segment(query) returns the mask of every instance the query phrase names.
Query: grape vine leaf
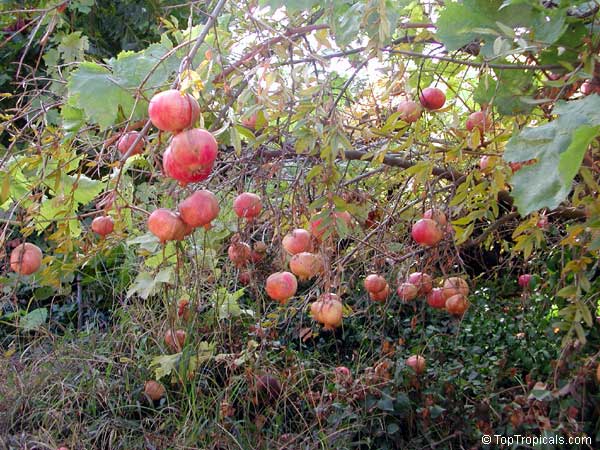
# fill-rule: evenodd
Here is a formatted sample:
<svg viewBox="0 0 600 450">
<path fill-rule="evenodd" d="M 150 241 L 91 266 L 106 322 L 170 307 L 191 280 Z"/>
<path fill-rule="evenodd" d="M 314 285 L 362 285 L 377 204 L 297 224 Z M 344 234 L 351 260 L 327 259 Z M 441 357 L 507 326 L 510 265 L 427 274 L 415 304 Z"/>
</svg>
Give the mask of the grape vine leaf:
<svg viewBox="0 0 600 450">
<path fill-rule="evenodd" d="M 555 209 L 567 197 L 571 190 L 574 177 L 578 172 L 587 149 L 592 139 L 600 135 L 600 95 L 591 95 L 582 99 L 568 102 L 560 101 L 553 110 L 558 119 L 538 127 L 527 127 L 508 141 L 503 158 L 510 162 L 520 162 L 535 159 L 537 163 L 525 166 L 516 172 L 511 178 L 512 194 L 519 212 L 524 215 L 543 208 Z"/>
<path fill-rule="evenodd" d="M 28 313 L 20 320 L 19 325 L 22 327 L 23 331 L 31 331 L 35 330 L 39 328 L 46 322 L 48 315 L 48 310 L 45 308 L 39 308 L 33 310 Z"/>
</svg>

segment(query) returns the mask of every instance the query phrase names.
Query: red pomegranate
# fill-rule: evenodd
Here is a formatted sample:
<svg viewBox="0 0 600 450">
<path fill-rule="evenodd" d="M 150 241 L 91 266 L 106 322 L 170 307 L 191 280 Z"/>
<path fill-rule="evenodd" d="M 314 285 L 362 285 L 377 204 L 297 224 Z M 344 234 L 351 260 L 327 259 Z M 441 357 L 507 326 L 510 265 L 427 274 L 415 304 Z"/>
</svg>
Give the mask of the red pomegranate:
<svg viewBox="0 0 600 450">
<path fill-rule="evenodd" d="M 443 288 L 443 293 L 446 299 L 450 297 L 455 295 L 460 294 L 464 296 L 468 296 L 469 292 L 469 287 L 467 282 L 463 279 L 459 277 L 450 277 L 444 281 Z"/>
<path fill-rule="evenodd" d="M 462 294 L 458 294 L 447 298 L 445 306 L 446 309 L 450 314 L 458 316 L 462 316 L 469 307 L 469 303 L 466 297 Z"/>
<path fill-rule="evenodd" d="M 425 108 L 429 110 L 437 110 L 443 107 L 445 103 L 446 99 L 444 92 L 437 88 L 428 87 L 423 90 L 420 95 L 420 99 L 421 105 Z"/>
<path fill-rule="evenodd" d="M 254 218 L 260 214 L 262 208 L 262 204 L 261 199 L 257 194 L 245 192 L 236 197 L 233 204 L 233 209 L 237 216 L 244 219 L 250 220 Z"/>
<path fill-rule="evenodd" d="M 257 116 L 256 114 L 252 114 L 252 115 L 244 117 L 243 117 L 241 121 L 242 125 L 250 129 L 255 129 L 257 120 Z"/>
<path fill-rule="evenodd" d="M 303 229 L 295 229 L 284 237 L 282 241 L 282 245 L 286 252 L 292 255 L 303 252 L 307 252 L 311 250 L 311 234 L 307 231 Z"/>
<path fill-rule="evenodd" d="M 406 365 L 413 369 L 415 373 L 419 375 L 423 373 L 425 371 L 426 367 L 426 362 L 425 358 L 419 355 L 411 355 L 406 361 Z"/>
<path fill-rule="evenodd" d="M 532 279 L 532 275 L 530 274 L 524 274 L 519 276 L 518 281 L 519 286 L 525 289 L 526 288 L 528 288 L 531 283 Z"/>
<path fill-rule="evenodd" d="M 322 273 L 324 269 L 324 264 L 323 257 L 319 255 L 307 252 L 302 252 L 293 256 L 289 262 L 290 270 L 302 281 L 310 279 Z"/>
<path fill-rule="evenodd" d="M 295 295 L 297 288 L 297 279 L 291 272 L 278 272 L 273 274 L 272 274 L 267 278 L 265 288 L 268 296 L 272 299 L 284 304 L 288 300 Z"/>
<path fill-rule="evenodd" d="M 163 243 L 173 240 L 182 240 L 190 231 L 188 227 L 181 219 L 179 215 L 172 211 L 164 208 L 159 208 L 152 212 L 147 221 L 147 225 L 150 232 L 159 238 L 160 242 Z"/>
<path fill-rule="evenodd" d="M 385 278 L 377 274 L 370 274 L 365 278 L 364 283 L 365 288 L 367 292 L 372 293 L 376 293 L 384 290 L 389 286 Z"/>
<path fill-rule="evenodd" d="M 446 302 L 446 298 L 443 293 L 443 288 L 433 288 L 431 292 L 427 295 L 426 300 L 429 306 L 438 309 L 444 309 Z"/>
<path fill-rule="evenodd" d="M 229 246 L 228 250 L 228 254 L 229 258 L 233 263 L 237 267 L 242 267 L 246 265 L 249 261 L 251 256 L 251 249 L 250 245 L 244 242 L 234 242 Z"/>
<path fill-rule="evenodd" d="M 443 239 L 443 233 L 436 221 L 424 218 L 419 220 L 412 225 L 411 235 L 416 242 L 424 246 L 435 246 Z"/>
<path fill-rule="evenodd" d="M 189 183 L 201 181 L 209 177 L 212 171 L 212 166 L 207 167 L 196 171 L 190 170 L 190 167 L 177 163 L 173 156 L 170 145 L 165 151 L 163 155 L 163 167 L 165 175 L 178 181 L 184 186 Z"/>
<path fill-rule="evenodd" d="M 418 287 L 418 296 L 425 295 L 430 293 L 433 287 L 433 281 L 431 276 L 425 273 L 420 272 L 416 272 L 409 275 L 407 279 L 407 282 L 414 285 Z"/>
<path fill-rule="evenodd" d="M 397 110 L 400 114 L 399 116 L 402 121 L 409 123 L 413 123 L 417 121 L 421 116 L 422 112 L 422 108 L 417 102 L 411 101 L 405 101 L 400 103 Z"/>
<path fill-rule="evenodd" d="M 111 216 L 101 216 L 97 217 L 92 221 L 91 226 L 92 231 L 103 237 L 108 235 L 113 232 L 114 228 L 114 222 Z"/>
<path fill-rule="evenodd" d="M 424 212 L 423 217 L 425 219 L 431 219 L 438 223 L 440 227 L 444 227 L 447 223 L 447 218 L 444 212 L 438 209 L 429 209 Z"/>
<path fill-rule="evenodd" d="M 470 114 L 467 119 L 466 123 L 466 127 L 469 132 L 475 129 L 479 130 L 481 134 L 485 133 L 490 127 L 490 119 L 485 112 L 481 111 L 477 111 Z"/>
<path fill-rule="evenodd" d="M 417 297 L 419 291 L 418 287 L 410 283 L 405 282 L 398 285 L 397 292 L 400 299 L 406 302 L 413 300 Z"/>
<path fill-rule="evenodd" d="M 30 243 L 23 243 L 12 250 L 10 257 L 10 266 L 13 271 L 21 275 L 29 275 L 35 273 L 40 269 L 42 260 L 42 253 L 39 247 Z"/>
<path fill-rule="evenodd" d="M 164 386 L 160 383 L 156 381 L 152 380 L 147 380 L 144 386 L 144 393 L 153 401 L 157 401 L 161 399 L 165 394 L 165 390 Z"/>
<path fill-rule="evenodd" d="M 200 190 L 195 192 L 179 204 L 178 208 L 182 220 L 191 227 L 198 227 L 203 226 L 209 229 L 211 223 L 218 215 L 220 210 L 216 196 L 210 190 Z"/>
<path fill-rule="evenodd" d="M 385 302 L 389 296 L 391 292 L 389 287 L 386 283 L 386 287 L 382 290 L 377 292 L 369 292 L 369 296 L 372 301 L 379 302 Z"/>
<path fill-rule="evenodd" d="M 190 127 L 198 120 L 200 113 L 199 103 L 191 95 L 186 94 L 174 89 L 169 89 L 153 96 L 149 104 L 148 112 L 151 121 L 159 130 L 177 132 Z"/>
<path fill-rule="evenodd" d="M 135 131 L 131 131 L 122 135 L 119 140 L 117 146 L 118 151 L 124 156 L 133 144 L 140 134 L 139 132 Z M 145 139 L 141 138 L 137 144 L 136 144 L 131 153 L 130 156 L 142 153 L 144 149 L 145 143 Z"/>
<path fill-rule="evenodd" d="M 217 142 L 212 134 L 206 130 L 197 128 L 193 128 L 182 132 L 174 136 L 169 147 L 173 167 L 178 169 L 186 174 L 185 179 L 175 178 L 180 181 L 185 182 L 193 182 L 205 179 L 212 169 L 217 156 Z"/>
</svg>

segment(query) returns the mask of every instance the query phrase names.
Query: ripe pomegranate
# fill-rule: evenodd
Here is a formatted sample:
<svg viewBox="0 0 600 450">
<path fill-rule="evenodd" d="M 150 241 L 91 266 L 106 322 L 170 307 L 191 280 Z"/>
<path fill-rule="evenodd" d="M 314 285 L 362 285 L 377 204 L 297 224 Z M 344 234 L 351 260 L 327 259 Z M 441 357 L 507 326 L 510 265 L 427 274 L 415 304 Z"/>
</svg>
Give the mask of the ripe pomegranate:
<svg viewBox="0 0 600 450">
<path fill-rule="evenodd" d="M 92 221 L 91 226 L 92 231 L 103 237 L 108 236 L 114 229 L 114 222 L 111 216 L 101 216 L 97 217 Z"/>
<path fill-rule="evenodd" d="M 286 252 L 292 255 L 299 253 L 305 252 L 309 252 L 312 248 L 311 243 L 311 236 L 309 232 L 303 229 L 295 229 L 284 237 L 282 241 L 282 245 Z"/>
<path fill-rule="evenodd" d="M 530 274 L 524 274 L 519 276 L 518 281 L 519 286 L 525 289 L 528 288 L 532 280 L 532 275 Z"/>
<path fill-rule="evenodd" d="M 437 110 L 443 107 L 446 100 L 445 94 L 440 89 L 428 87 L 428 88 L 423 89 L 420 95 L 420 99 L 421 105 L 425 108 L 429 110 Z"/>
<path fill-rule="evenodd" d="M 275 377 L 269 374 L 263 374 L 263 375 L 256 377 L 256 385 L 255 383 L 256 394 L 259 399 L 264 402 L 274 402 L 280 397 L 282 388 L 279 380 Z"/>
<path fill-rule="evenodd" d="M 339 366 L 334 369 L 334 375 L 336 383 L 345 385 L 349 385 L 352 383 L 353 379 L 351 371 L 346 367 L 344 366 Z"/>
<path fill-rule="evenodd" d="M 431 219 L 424 218 L 419 220 L 413 224 L 411 234 L 414 240 L 418 243 L 424 246 L 434 246 L 442 240 L 443 234 L 437 222 Z"/>
<path fill-rule="evenodd" d="M 40 269 L 42 260 L 42 251 L 36 245 L 29 243 L 22 243 L 12 250 L 10 257 L 10 266 L 13 271 L 21 275 L 29 275 L 35 273 Z"/>
<path fill-rule="evenodd" d="M 536 224 L 537 227 L 544 230 L 547 230 L 549 226 L 549 222 L 547 216 L 545 215 L 541 215 L 539 218 L 537 223 Z"/>
<path fill-rule="evenodd" d="M 297 290 L 297 279 L 292 273 L 283 271 L 271 274 L 267 279 L 265 287 L 267 295 L 272 299 L 284 304 L 289 299 L 294 296 Z"/>
<path fill-rule="evenodd" d="M 405 282 L 398 285 L 397 292 L 400 299 L 406 302 L 414 299 L 418 296 L 419 289 L 418 287 L 408 282 Z"/>
<path fill-rule="evenodd" d="M 262 206 L 261 198 L 257 195 L 253 193 L 245 192 L 236 197 L 233 204 L 233 209 L 237 216 L 244 219 L 250 220 L 254 218 L 260 214 Z"/>
<path fill-rule="evenodd" d="M 420 272 L 416 272 L 409 275 L 407 279 L 407 282 L 414 285 L 418 287 L 418 295 L 421 296 L 430 293 L 433 287 L 433 281 L 431 276 L 425 273 Z"/>
<path fill-rule="evenodd" d="M 200 113 L 199 105 L 195 98 L 188 94 L 184 94 L 179 91 L 174 89 L 170 89 L 157 94 L 153 96 L 149 104 L 148 111 L 150 119 L 157 128 L 164 131 L 168 131 L 177 132 L 190 127 L 198 120 Z"/>
<path fill-rule="evenodd" d="M 153 401 L 157 401 L 161 399 L 165 394 L 165 390 L 164 386 L 160 383 L 156 381 L 152 380 L 147 380 L 144 386 L 144 393 Z"/>
<path fill-rule="evenodd" d="M 429 219 L 433 220 L 438 223 L 440 227 L 444 227 L 447 223 L 447 218 L 444 212 L 440 210 L 436 209 L 429 209 L 424 212 L 423 217 L 425 219 Z"/>
<path fill-rule="evenodd" d="M 314 217 L 311 219 L 310 226 L 312 235 L 321 240 L 328 227 L 323 224 L 323 219 Z M 337 211 L 333 211 L 333 215 L 336 221 L 337 222 L 338 219 L 343 221 L 347 227 L 350 227 L 352 223 L 352 217 L 349 212 L 345 211 L 341 212 Z M 337 228 L 337 223 L 335 223 L 333 223 L 334 229 Z"/>
<path fill-rule="evenodd" d="M 462 316 L 469 306 L 469 302 L 465 296 L 461 294 L 457 294 L 447 298 L 445 306 L 446 309 L 450 314 L 458 316 Z"/>
<path fill-rule="evenodd" d="M 386 287 L 382 290 L 377 292 L 369 292 L 369 296 L 372 301 L 381 302 L 385 302 L 389 296 L 391 292 L 389 287 L 386 283 Z"/>
<path fill-rule="evenodd" d="M 241 272 L 240 272 L 238 276 L 238 281 L 239 281 L 241 285 L 246 286 L 250 284 L 252 276 L 252 272 L 248 270 L 245 271 Z"/>
<path fill-rule="evenodd" d="M 429 306 L 438 309 L 444 309 L 446 304 L 446 298 L 443 293 L 443 288 L 433 288 L 431 292 L 427 295 L 426 300 Z"/>
<path fill-rule="evenodd" d="M 189 230 L 185 223 L 181 219 L 178 214 L 170 210 L 163 208 L 159 208 L 152 212 L 147 221 L 147 225 L 150 232 L 159 238 L 160 242 L 163 243 L 173 240 L 182 240 L 188 234 Z"/>
<path fill-rule="evenodd" d="M 319 255 L 307 252 L 303 252 L 293 255 L 289 263 L 291 272 L 295 274 L 302 281 L 310 279 L 320 274 L 324 269 L 324 264 L 323 257 Z"/>
<path fill-rule="evenodd" d="M 170 145 L 163 155 L 163 166 L 166 174 L 183 183 L 196 182 L 204 180 L 209 176 L 217 156 L 218 150 L 218 145 L 213 135 L 209 132 L 202 129 L 195 128 L 179 133 L 173 137 Z"/>
<path fill-rule="evenodd" d="M 342 324 L 343 316 L 343 306 L 341 302 L 333 297 L 329 297 L 328 299 L 322 301 L 319 318 L 320 318 L 320 322 L 324 325 L 324 329 L 328 330 L 332 330 L 338 327 Z"/>
<path fill-rule="evenodd" d="M 251 246 L 244 242 L 233 242 L 228 248 L 228 254 L 229 258 L 236 267 L 242 267 L 246 265 L 249 261 L 251 256 Z"/>
<path fill-rule="evenodd" d="M 184 298 L 185 299 L 180 299 L 178 302 L 177 308 L 177 313 L 178 317 L 183 318 L 184 321 L 188 321 L 191 317 L 190 301 L 189 300 Z"/>
<path fill-rule="evenodd" d="M 426 362 L 425 358 L 419 355 L 411 355 L 406 361 L 406 365 L 410 367 L 417 375 L 423 374 L 426 368 Z"/>
<path fill-rule="evenodd" d="M 490 128 L 491 123 L 490 119 L 485 112 L 481 111 L 477 111 L 470 114 L 467 119 L 466 123 L 466 127 L 468 131 L 472 131 L 474 129 L 478 129 L 482 135 Z"/>
<path fill-rule="evenodd" d="M 400 103 L 397 110 L 400 114 L 399 116 L 402 121 L 409 123 L 413 123 L 417 121 L 421 116 L 422 112 L 422 108 L 417 102 L 411 101 L 405 101 Z"/>
<path fill-rule="evenodd" d="M 185 343 L 186 338 L 186 334 L 185 330 L 181 329 L 174 331 L 169 329 L 165 334 L 164 339 L 166 344 L 172 351 L 179 352 L 181 351 Z"/>
<path fill-rule="evenodd" d="M 255 129 L 257 120 L 257 116 L 256 114 L 252 114 L 252 115 L 245 117 L 243 117 L 241 121 L 242 125 L 250 129 Z"/>
<path fill-rule="evenodd" d="M 178 208 L 182 220 L 191 227 L 196 227 L 203 226 L 209 229 L 211 223 L 218 215 L 220 210 L 216 196 L 211 191 L 205 190 L 200 190 L 195 192 L 179 204 Z"/>
<path fill-rule="evenodd" d="M 124 156 L 133 144 L 140 134 L 139 132 L 135 131 L 131 131 L 122 135 L 119 140 L 117 144 L 117 148 L 120 153 Z M 135 146 L 130 155 L 131 156 L 142 153 L 144 149 L 145 143 L 145 139 L 141 138 L 139 142 Z"/>
<path fill-rule="evenodd" d="M 450 297 L 455 295 L 460 294 L 466 297 L 469 293 L 469 287 L 467 282 L 463 279 L 459 277 L 450 277 L 444 281 L 442 289 L 443 289 L 443 293 L 446 299 Z"/>
<path fill-rule="evenodd" d="M 364 282 L 364 286 L 367 292 L 372 293 L 376 293 L 385 290 L 388 286 L 388 284 L 384 277 L 376 274 L 370 274 L 365 278 Z"/>
</svg>

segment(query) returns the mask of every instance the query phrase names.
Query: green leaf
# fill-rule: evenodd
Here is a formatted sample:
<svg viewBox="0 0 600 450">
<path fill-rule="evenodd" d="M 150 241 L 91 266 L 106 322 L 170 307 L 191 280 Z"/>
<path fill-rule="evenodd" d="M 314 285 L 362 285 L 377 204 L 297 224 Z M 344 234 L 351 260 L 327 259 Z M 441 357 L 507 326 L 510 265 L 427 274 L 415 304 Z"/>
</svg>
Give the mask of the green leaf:
<svg viewBox="0 0 600 450">
<path fill-rule="evenodd" d="M 154 277 L 148 272 L 140 272 L 127 293 L 127 298 L 129 298 L 135 294 L 139 295 L 141 298 L 146 299 L 153 294 L 160 284 L 166 283 L 170 283 L 173 277 L 173 269 L 170 267 L 163 269 Z"/>
<path fill-rule="evenodd" d="M 89 50 L 89 41 L 87 37 L 82 35 L 82 31 L 76 31 L 61 38 L 58 49 L 65 63 L 70 63 L 84 60 L 85 51 Z"/>
<path fill-rule="evenodd" d="M 48 310 L 45 308 L 39 308 L 31 311 L 22 318 L 20 320 L 19 324 L 23 331 L 32 331 L 36 330 L 42 326 L 46 322 L 48 315 Z"/>
<path fill-rule="evenodd" d="M 153 358 L 150 363 L 149 368 L 154 370 L 156 380 L 160 380 L 162 378 L 170 375 L 177 367 L 182 355 L 181 353 L 177 353 L 172 355 L 161 355 Z"/>
<path fill-rule="evenodd" d="M 320 2 L 319 0 L 261 0 L 260 3 L 262 5 L 270 6 L 273 12 L 281 7 L 285 7 L 288 12 L 292 13 L 302 11 L 309 10 Z"/>
</svg>

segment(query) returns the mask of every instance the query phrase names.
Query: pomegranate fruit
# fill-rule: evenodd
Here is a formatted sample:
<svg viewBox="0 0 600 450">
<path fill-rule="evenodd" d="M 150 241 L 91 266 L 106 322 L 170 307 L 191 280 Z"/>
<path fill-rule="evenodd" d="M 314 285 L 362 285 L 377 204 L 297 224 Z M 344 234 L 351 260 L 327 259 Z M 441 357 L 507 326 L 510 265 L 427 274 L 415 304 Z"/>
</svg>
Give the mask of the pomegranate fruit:
<svg viewBox="0 0 600 450">
<path fill-rule="evenodd" d="M 519 276 L 518 281 L 519 286 L 525 289 L 526 288 L 528 288 L 532 280 L 532 275 L 530 274 L 524 274 Z"/>
<path fill-rule="evenodd" d="M 195 128 L 177 134 L 173 138 L 170 145 L 163 156 L 163 166 L 167 174 L 172 177 L 183 183 L 196 182 L 206 179 L 210 174 L 218 153 L 218 146 L 217 142 L 212 134 L 206 130 Z"/>
<path fill-rule="evenodd" d="M 195 172 L 190 171 L 188 167 L 180 165 L 173 158 L 170 145 L 165 151 L 163 155 L 163 168 L 165 175 L 178 181 L 183 186 L 187 185 L 188 183 L 201 181 L 209 177 L 212 170 L 212 166 Z"/>
<path fill-rule="evenodd" d="M 377 274 L 370 274 L 365 278 L 364 282 L 364 286 L 367 292 L 372 293 L 376 293 L 384 290 L 389 286 L 385 278 Z"/>
<path fill-rule="evenodd" d="M 183 318 L 184 321 L 188 321 L 191 317 L 190 301 L 189 300 L 184 298 L 179 300 L 177 306 L 177 313 L 178 317 Z"/>
<path fill-rule="evenodd" d="M 352 383 L 353 379 L 351 371 L 346 367 L 344 366 L 339 366 L 334 369 L 334 375 L 336 383 L 345 385 L 349 385 Z"/>
<path fill-rule="evenodd" d="M 167 346 L 172 350 L 177 352 L 181 351 L 185 343 L 186 338 L 186 334 L 185 330 L 181 329 L 174 331 L 170 329 L 165 333 L 164 339 Z"/>
<path fill-rule="evenodd" d="M 246 265 L 249 261 L 251 256 L 251 246 L 244 242 L 233 242 L 228 248 L 228 257 L 236 267 L 242 267 Z"/>
<path fill-rule="evenodd" d="M 443 233 L 437 222 L 431 219 L 424 218 L 419 220 L 413 224 L 411 234 L 414 240 L 418 243 L 424 246 L 435 246 L 443 239 Z"/>
<path fill-rule="evenodd" d="M 111 216 L 101 216 L 97 217 L 92 221 L 91 226 L 92 231 L 103 237 L 108 235 L 113 232 L 114 228 L 114 222 Z"/>
<path fill-rule="evenodd" d="M 400 299 L 406 302 L 414 299 L 418 296 L 419 288 L 411 283 L 405 282 L 398 285 L 397 292 Z"/>
<path fill-rule="evenodd" d="M 462 316 L 469 307 L 469 303 L 466 297 L 462 294 L 458 294 L 447 298 L 445 306 L 446 309 L 450 314 L 458 316 Z"/>
<path fill-rule="evenodd" d="M 35 273 L 40 269 L 42 260 L 42 251 L 36 245 L 29 243 L 22 243 L 13 249 L 10 256 L 10 266 L 13 271 L 21 275 L 29 275 Z"/>
<path fill-rule="evenodd" d="M 165 390 L 164 386 L 160 383 L 156 381 L 152 380 L 147 380 L 144 386 L 144 393 L 153 401 L 157 401 L 161 399 L 165 394 Z"/>
<path fill-rule="evenodd" d="M 372 301 L 381 302 L 385 302 L 389 296 L 391 292 L 389 287 L 386 283 L 386 287 L 382 290 L 377 292 L 369 292 L 369 296 Z"/>
<path fill-rule="evenodd" d="M 243 117 L 241 121 L 242 125 L 250 129 L 255 129 L 257 120 L 257 116 L 256 114 L 252 114 L 252 115 L 244 117 Z"/>
<path fill-rule="evenodd" d="M 478 129 L 482 135 L 490 128 L 490 119 L 485 112 L 481 111 L 477 111 L 470 114 L 467 119 L 466 124 L 466 129 L 469 131 L 473 131 L 474 129 Z"/>
<path fill-rule="evenodd" d="M 297 279 L 292 273 L 283 271 L 271 274 L 267 279 L 265 287 L 267 295 L 272 299 L 277 301 L 283 304 L 292 297 L 294 296 L 297 290 Z"/>
<path fill-rule="evenodd" d="M 447 218 L 444 212 L 440 210 L 436 209 L 429 209 L 424 212 L 423 217 L 425 219 L 429 219 L 433 220 L 438 223 L 441 227 L 445 226 L 447 223 Z"/>
<path fill-rule="evenodd" d="M 485 155 L 481 157 L 479 163 L 479 167 L 481 171 L 487 171 L 490 167 L 491 157 L 486 155 Z"/>
<path fill-rule="evenodd" d="M 418 296 L 425 295 L 431 292 L 433 288 L 433 281 L 431 276 L 425 273 L 420 272 L 416 272 L 409 275 L 407 279 L 407 282 L 414 285 L 418 288 Z"/>
<path fill-rule="evenodd" d="M 342 324 L 343 316 L 343 307 L 342 303 L 338 300 L 332 297 L 322 301 L 320 312 L 320 322 L 324 325 L 324 329 L 328 330 L 332 330 L 338 327 Z"/>
<path fill-rule="evenodd" d="M 157 94 L 153 96 L 149 103 L 148 112 L 150 119 L 154 126 L 163 131 L 168 131 L 177 132 L 190 127 L 197 121 L 200 115 L 200 110 L 198 102 L 189 94 L 184 94 L 179 91 L 174 89 L 170 89 Z"/>
<path fill-rule="evenodd" d="M 163 243 L 174 240 L 181 240 L 189 233 L 189 229 L 179 216 L 179 215 L 172 211 L 164 208 L 159 208 L 152 212 L 147 221 L 147 226 L 150 232 L 156 236 Z"/>
<path fill-rule="evenodd" d="M 410 367 L 417 375 L 423 374 L 426 368 L 426 362 L 425 358 L 419 355 L 411 355 L 406 361 L 406 365 Z"/>
<path fill-rule="evenodd" d="M 307 231 L 303 229 L 295 229 L 284 237 L 282 241 L 282 245 L 284 249 L 288 254 L 293 255 L 304 252 L 308 252 L 312 249 L 311 242 L 311 234 Z"/>
<path fill-rule="evenodd" d="M 445 95 L 443 91 L 437 88 L 428 87 L 422 90 L 419 98 L 422 106 L 429 110 L 437 110 L 443 107 L 445 103 L 446 99 Z"/>
<path fill-rule="evenodd" d="M 426 300 L 429 306 L 438 309 L 444 309 L 446 302 L 446 298 L 443 293 L 443 288 L 433 288 L 429 294 L 427 294 Z"/>
<path fill-rule="evenodd" d="M 261 241 L 258 241 L 253 244 L 253 247 L 250 256 L 250 261 L 255 264 L 258 263 L 264 259 L 266 255 L 267 249 L 267 247 L 265 243 Z"/>
<path fill-rule="evenodd" d="M 443 289 L 443 293 L 446 299 L 452 296 L 459 294 L 464 296 L 468 296 L 469 292 L 469 287 L 467 282 L 463 279 L 459 277 L 450 277 L 444 281 L 442 289 Z"/>
<path fill-rule="evenodd" d="M 236 197 L 233 204 L 233 209 L 237 216 L 244 219 L 250 220 L 254 218 L 260 214 L 262 206 L 261 198 L 257 195 L 253 193 L 245 192 Z"/>
<path fill-rule="evenodd" d="M 313 217 L 310 223 L 311 232 L 313 236 L 320 240 L 324 235 L 328 227 L 323 224 L 323 219 L 319 218 Z M 345 223 L 347 227 L 350 227 L 352 223 L 352 217 L 349 212 L 345 211 L 341 212 L 337 211 L 334 211 L 333 214 L 335 220 L 336 221 L 332 224 L 335 230 L 337 227 L 337 220 L 341 220 Z"/>
<path fill-rule="evenodd" d="M 182 220 L 191 227 L 198 227 L 203 226 L 210 229 L 211 222 L 218 216 L 220 210 L 216 196 L 210 190 L 200 190 L 195 192 L 184 200 L 177 206 Z"/>
<path fill-rule="evenodd" d="M 239 281 L 241 285 L 246 286 L 250 284 L 252 276 L 252 272 L 250 271 L 244 271 L 239 273 L 238 277 L 238 281 Z"/>
<path fill-rule="evenodd" d="M 302 281 L 310 279 L 322 273 L 324 266 L 323 256 L 307 252 L 302 252 L 292 256 L 289 265 L 291 272 L 293 273 Z"/>
<path fill-rule="evenodd" d="M 417 121 L 421 116 L 422 112 L 422 108 L 417 102 L 411 101 L 405 101 L 400 103 L 397 109 L 400 119 L 408 123 L 413 123 Z"/>
<path fill-rule="evenodd" d="M 547 230 L 549 226 L 549 222 L 548 219 L 546 215 L 541 215 L 538 220 L 536 224 L 537 227 L 544 230 Z"/>
<path fill-rule="evenodd" d="M 139 132 L 135 131 L 131 131 L 122 135 L 119 140 L 117 144 L 117 148 L 120 153 L 124 156 L 136 140 L 140 134 Z M 141 138 L 135 146 L 129 156 L 131 156 L 142 153 L 144 149 L 145 143 L 145 139 Z"/>
</svg>

